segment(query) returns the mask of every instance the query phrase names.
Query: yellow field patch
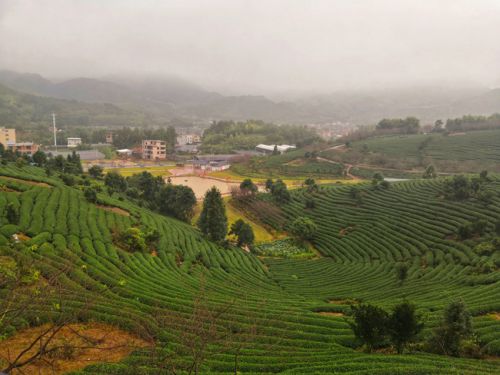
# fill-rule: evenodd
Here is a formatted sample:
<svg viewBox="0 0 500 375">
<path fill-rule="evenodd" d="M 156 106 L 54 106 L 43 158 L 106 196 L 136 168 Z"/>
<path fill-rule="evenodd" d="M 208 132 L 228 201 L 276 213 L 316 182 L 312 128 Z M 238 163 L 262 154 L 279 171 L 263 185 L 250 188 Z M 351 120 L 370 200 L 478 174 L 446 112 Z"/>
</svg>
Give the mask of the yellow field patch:
<svg viewBox="0 0 500 375">
<path fill-rule="evenodd" d="M 105 173 L 112 171 L 116 172 L 120 174 L 125 177 L 131 176 L 134 174 L 143 173 L 141 172 L 146 171 L 150 173 L 154 176 L 171 176 L 170 170 L 176 168 L 175 164 L 170 166 L 153 166 L 135 167 L 113 168 L 108 168 L 104 169 Z"/>
<path fill-rule="evenodd" d="M 207 175 L 209 176 L 217 178 L 225 179 L 236 182 L 236 181 L 240 182 L 247 178 L 251 178 L 252 181 L 257 184 L 264 184 L 267 178 L 260 178 L 248 177 L 240 175 L 235 173 L 230 170 L 221 171 L 212 172 Z M 344 179 L 315 179 L 317 184 L 333 184 L 335 183 L 350 184 L 362 182 L 358 180 Z M 284 178 L 282 179 L 287 186 L 291 188 L 301 187 L 304 180 L 309 177 L 299 176 L 295 178 Z M 273 179 L 276 180 L 276 178 Z"/>
</svg>

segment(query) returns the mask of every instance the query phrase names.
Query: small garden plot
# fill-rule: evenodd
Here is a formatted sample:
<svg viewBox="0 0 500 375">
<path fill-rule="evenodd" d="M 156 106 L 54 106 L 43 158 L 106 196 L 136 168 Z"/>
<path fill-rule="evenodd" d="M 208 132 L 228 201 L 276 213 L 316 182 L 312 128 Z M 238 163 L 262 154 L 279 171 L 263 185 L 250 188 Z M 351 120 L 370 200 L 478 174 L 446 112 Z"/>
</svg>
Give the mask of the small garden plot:
<svg viewBox="0 0 500 375">
<path fill-rule="evenodd" d="M 291 259 L 308 259 L 316 257 L 316 255 L 309 246 L 305 245 L 298 245 L 293 239 L 287 238 L 286 239 L 278 240 L 271 242 L 258 245 L 254 247 L 253 252 L 260 256 L 269 257 L 275 257 Z"/>
</svg>

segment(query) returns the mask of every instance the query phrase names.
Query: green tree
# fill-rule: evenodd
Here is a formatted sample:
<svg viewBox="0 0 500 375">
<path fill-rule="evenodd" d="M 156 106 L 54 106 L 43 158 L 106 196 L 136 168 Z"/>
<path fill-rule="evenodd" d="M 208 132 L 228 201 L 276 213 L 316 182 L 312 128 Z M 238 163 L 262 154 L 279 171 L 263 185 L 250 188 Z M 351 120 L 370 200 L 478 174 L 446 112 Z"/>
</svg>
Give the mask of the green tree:
<svg viewBox="0 0 500 375">
<path fill-rule="evenodd" d="M 88 171 L 89 175 L 95 178 L 101 178 L 103 175 L 103 169 L 101 166 L 97 165 L 94 165 L 88 169 Z"/>
<path fill-rule="evenodd" d="M 312 198 L 307 198 L 305 202 L 305 208 L 308 209 L 314 209 L 316 206 L 315 200 Z"/>
<path fill-rule="evenodd" d="M 166 131 L 167 153 L 171 154 L 175 153 L 175 147 L 177 140 L 177 136 L 176 132 L 175 127 L 171 126 L 169 126 Z"/>
<path fill-rule="evenodd" d="M 83 169 L 80 158 L 79 154 L 78 154 L 74 151 L 73 150 L 72 154 L 68 155 L 66 161 L 63 168 L 65 173 L 75 174 L 79 174 L 83 173 Z"/>
<path fill-rule="evenodd" d="M 460 356 L 461 343 L 465 339 L 471 336 L 473 332 L 472 330 L 471 317 L 463 301 L 456 301 L 449 304 L 444 311 L 443 318 L 439 326 L 435 328 L 431 337 L 428 343 L 431 351 L 441 354 L 456 356 Z"/>
<path fill-rule="evenodd" d="M 271 192 L 273 185 L 273 180 L 271 179 L 267 179 L 265 182 L 265 188 L 267 192 Z"/>
<path fill-rule="evenodd" d="M 84 195 L 87 201 L 92 203 L 96 203 L 97 201 L 97 193 L 95 189 L 91 187 L 86 187 L 84 190 Z"/>
<path fill-rule="evenodd" d="M 396 266 L 395 271 L 396 269 L 396 274 L 397 280 L 401 283 L 399 284 L 403 284 L 406 279 L 408 275 L 408 265 L 405 263 L 398 263 Z"/>
<path fill-rule="evenodd" d="M 421 321 L 421 317 L 417 314 L 415 306 L 407 301 L 404 301 L 394 307 L 388 321 L 388 330 L 391 341 L 397 350 L 398 354 L 402 354 L 407 344 L 415 340 L 416 336 L 420 333 L 424 326 Z"/>
<path fill-rule="evenodd" d="M 434 165 L 429 165 L 426 169 L 423 175 L 424 180 L 425 179 L 436 178 L 437 176 L 436 171 Z"/>
<path fill-rule="evenodd" d="M 243 195 L 250 195 L 252 196 L 256 194 L 258 190 L 258 187 L 253 183 L 251 179 L 247 178 L 242 181 L 240 185 L 240 191 L 241 191 Z"/>
<path fill-rule="evenodd" d="M 373 175 L 372 180 L 372 185 L 377 185 L 384 180 L 384 176 L 381 173 L 377 172 Z"/>
<path fill-rule="evenodd" d="M 463 175 L 455 175 L 451 180 L 447 180 L 444 185 L 444 193 L 446 198 L 450 199 L 463 200 L 469 198 L 472 188 L 469 179 Z"/>
<path fill-rule="evenodd" d="M 317 231 L 317 226 L 311 218 L 305 217 L 297 217 L 292 223 L 290 227 L 290 231 L 295 237 L 301 241 L 313 239 Z"/>
<path fill-rule="evenodd" d="M 16 167 L 21 168 L 23 168 L 26 164 L 26 160 L 24 158 L 20 157 L 19 156 L 16 160 Z"/>
<path fill-rule="evenodd" d="M 47 156 L 43 151 L 39 150 L 35 152 L 32 157 L 34 164 L 35 162 L 37 166 L 41 167 L 45 166 L 45 165 L 47 161 Z"/>
<path fill-rule="evenodd" d="M 206 193 L 204 198 L 202 211 L 198 220 L 197 224 L 202 233 L 213 241 L 218 242 L 224 240 L 227 232 L 227 218 L 225 210 L 225 206 L 219 190 L 214 186 L 208 191 Z"/>
<path fill-rule="evenodd" d="M 168 184 L 161 187 L 158 194 L 157 205 L 159 211 L 163 214 L 171 216 L 183 221 L 188 222 L 192 219 L 194 212 L 194 207 L 196 203 L 196 198 L 192 189 L 183 185 L 176 185 Z"/>
<path fill-rule="evenodd" d="M 241 219 L 236 220 L 231 226 L 229 234 L 237 236 L 237 245 L 240 246 L 249 245 L 253 244 L 255 238 L 252 227 Z"/>
<path fill-rule="evenodd" d="M 388 315 L 386 311 L 379 307 L 368 304 L 362 304 L 358 305 L 352 305 L 351 308 L 353 319 L 349 324 L 356 338 L 362 342 L 365 346 L 367 351 L 370 352 L 375 348 L 383 345 L 387 337 L 388 331 Z"/>
<path fill-rule="evenodd" d="M 282 204 L 287 203 L 290 201 L 291 197 L 286 185 L 281 179 L 277 179 L 272 185 L 270 190 L 272 195 L 277 202 Z"/>
<path fill-rule="evenodd" d="M 315 180 L 311 178 L 307 178 L 304 182 L 304 186 L 305 185 L 308 192 L 317 192 L 318 190 L 318 186 L 315 181 Z"/>
<path fill-rule="evenodd" d="M 122 233 L 121 233 L 119 237 L 121 245 L 130 251 L 139 251 L 143 252 L 147 250 L 147 245 L 146 240 L 144 234 L 140 229 L 135 227 L 131 227 L 126 230 Z"/>
<path fill-rule="evenodd" d="M 483 170 L 481 171 L 479 176 L 480 180 L 484 181 L 488 181 L 489 180 L 488 176 L 488 172 L 487 170 Z"/>
<path fill-rule="evenodd" d="M 115 191 L 123 192 L 126 191 L 127 187 L 127 182 L 123 176 L 122 176 L 118 173 L 114 171 L 111 171 L 106 174 L 104 181 L 105 185 Z"/>
</svg>

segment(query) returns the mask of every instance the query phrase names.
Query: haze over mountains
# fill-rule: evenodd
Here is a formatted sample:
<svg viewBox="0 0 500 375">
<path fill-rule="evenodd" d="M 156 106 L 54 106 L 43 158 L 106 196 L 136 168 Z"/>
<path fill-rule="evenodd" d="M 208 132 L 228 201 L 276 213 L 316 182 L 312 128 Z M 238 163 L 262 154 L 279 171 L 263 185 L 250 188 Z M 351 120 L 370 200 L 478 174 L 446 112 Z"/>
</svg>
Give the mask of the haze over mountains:
<svg viewBox="0 0 500 375">
<path fill-rule="evenodd" d="M 150 115 L 154 125 L 156 116 L 169 119 L 179 118 L 189 121 L 206 121 L 224 119 L 242 120 L 251 119 L 261 119 L 266 121 L 294 123 L 320 123 L 340 121 L 356 124 L 372 124 L 385 117 L 396 117 L 415 116 L 426 122 L 431 122 L 438 118 L 458 117 L 467 114 L 489 114 L 500 111 L 500 89 L 490 89 L 478 87 L 455 88 L 432 86 L 403 89 L 340 91 L 327 95 L 313 95 L 286 100 L 274 100 L 264 96 L 250 95 L 231 96 L 209 91 L 193 83 L 174 77 L 134 77 L 108 76 L 103 79 L 77 77 L 58 82 L 50 80 L 38 74 L 2 70 L 0 74 L 0 84 L 23 93 L 87 103 L 110 103 L 124 110 L 140 111 Z"/>
</svg>

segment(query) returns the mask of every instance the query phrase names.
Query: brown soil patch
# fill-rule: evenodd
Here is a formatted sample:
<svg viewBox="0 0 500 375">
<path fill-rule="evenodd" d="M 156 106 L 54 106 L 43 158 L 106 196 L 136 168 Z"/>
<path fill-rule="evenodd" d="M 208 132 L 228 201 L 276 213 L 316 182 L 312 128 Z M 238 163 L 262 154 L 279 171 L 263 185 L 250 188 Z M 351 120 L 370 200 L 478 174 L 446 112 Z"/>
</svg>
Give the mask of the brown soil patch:
<svg viewBox="0 0 500 375">
<path fill-rule="evenodd" d="M 29 185 L 36 186 L 51 188 L 52 186 L 46 183 L 29 180 L 20 179 L 12 177 L 4 176 L 0 176 L 0 179 L 3 179 L 17 182 Z"/>
<path fill-rule="evenodd" d="M 97 207 L 107 211 L 113 212 L 119 214 L 123 216 L 130 216 L 130 213 L 127 211 L 123 209 L 113 206 L 97 205 Z"/>
<path fill-rule="evenodd" d="M 126 332 L 112 326 L 98 323 L 90 323 L 88 324 L 72 324 L 60 330 L 49 345 L 47 349 L 66 345 L 67 351 L 60 350 L 17 370 L 12 370 L 11 375 L 31 374 L 50 375 L 56 375 L 78 370 L 95 363 L 102 362 L 118 362 L 131 353 L 135 349 L 149 346 L 149 343 Z M 0 368 L 4 366 L 8 358 L 13 359 L 23 350 L 28 347 L 41 332 L 51 327 L 47 325 L 39 327 L 27 329 L 2 342 L 0 346 Z M 35 352 L 38 346 L 36 344 L 34 349 L 29 351 L 21 358 L 27 358 Z"/>
<path fill-rule="evenodd" d="M 0 191 L 3 192 L 9 192 L 19 194 L 22 192 L 20 191 L 6 187 L 7 186 L 0 186 Z"/>
<path fill-rule="evenodd" d="M 344 315 L 343 313 L 339 312 L 318 312 L 318 314 L 323 316 L 338 317 L 343 317 Z"/>
<path fill-rule="evenodd" d="M 500 320 L 500 312 L 496 312 L 488 314 L 488 316 L 495 320 Z"/>
<path fill-rule="evenodd" d="M 23 241 L 27 241 L 31 239 L 30 237 L 23 233 L 17 233 L 17 236 L 19 240 Z"/>
<path fill-rule="evenodd" d="M 342 305 L 347 305 L 356 304 L 357 302 L 356 300 L 348 299 L 332 299 L 327 302 L 331 304 Z"/>
<path fill-rule="evenodd" d="M 344 236 L 348 234 L 355 229 L 354 228 L 353 226 L 348 226 L 348 227 L 340 229 L 339 234 L 340 236 Z"/>
</svg>

